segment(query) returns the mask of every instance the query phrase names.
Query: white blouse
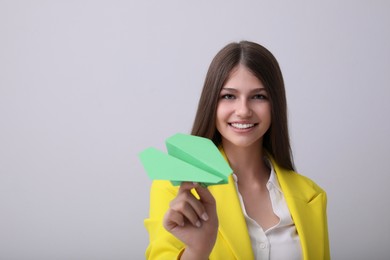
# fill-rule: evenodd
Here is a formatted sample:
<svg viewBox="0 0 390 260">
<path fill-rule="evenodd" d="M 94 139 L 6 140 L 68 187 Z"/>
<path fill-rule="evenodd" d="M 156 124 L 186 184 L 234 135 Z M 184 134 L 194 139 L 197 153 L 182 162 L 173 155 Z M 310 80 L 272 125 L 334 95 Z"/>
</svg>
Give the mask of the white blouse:
<svg viewBox="0 0 390 260">
<path fill-rule="evenodd" d="M 271 260 L 302 260 L 302 251 L 299 238 L 294 223 L 292 219 L 283 194 L 281 190 L 273 168 L 271 164 L 269 164 L 271 171 L 270 177 L 266 185 L 269 192 L 273 210 L 275 214 L 279 217 L 279 223 L 265 231 L 262 228 L 258 223 L 247 215 L 242 197 L 239 192 L 237 184 L 238 180 L 237 176 L 233 173 L 237 191 L 246 221 L 255 259 L 260 260 L 266 259 Z"/>
</svg>

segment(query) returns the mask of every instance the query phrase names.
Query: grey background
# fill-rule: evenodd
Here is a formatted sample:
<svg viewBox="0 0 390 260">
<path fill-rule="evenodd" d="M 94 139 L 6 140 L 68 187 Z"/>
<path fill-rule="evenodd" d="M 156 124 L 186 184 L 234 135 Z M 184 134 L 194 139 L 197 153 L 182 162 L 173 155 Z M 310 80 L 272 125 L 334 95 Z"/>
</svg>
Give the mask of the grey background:
<svg viewBox="0 0 390 260">
<path fill-rule="evenodd" d="M 0 1 L 0 259 L 143 259 L 148 237 L 142 221 L 147 217 L 150 181 L 139 162 L 137 153 L 150 146 L 165 150 L 164 139 L 177 132 L 189 132 L 208 65 L 218 50 L 229 42 L 245 39 L 259 42 L 271 50 L 279 61 L 285 78 L 288 98 L 291 135 L 296 164 L 299 172 L 313 179 L 328 192 L 328 212 L 332 259 L 390 259 L 390 217 L 388 195 L 390 148 L 389 98 L 390 94 L 390 6 L 388 1 L 134 1 Z"/>
</svg>

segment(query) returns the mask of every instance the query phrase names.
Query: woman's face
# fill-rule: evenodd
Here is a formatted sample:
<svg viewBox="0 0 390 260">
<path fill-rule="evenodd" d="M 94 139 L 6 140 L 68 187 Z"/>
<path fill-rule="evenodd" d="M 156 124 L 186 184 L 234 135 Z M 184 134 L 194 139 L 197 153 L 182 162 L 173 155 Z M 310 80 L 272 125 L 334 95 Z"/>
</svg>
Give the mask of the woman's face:
<svg viewBox="0 0 390 260">
<path fill-rule="evenodd" d="M 271 123 L 271 109 L 270 104 L 266 90 L 260 80 L 256 77 L 243 65 L 238 65 L 230 74 L 228 80 L 220 92 L 216 115 L 216 125 L 217 129 L 221 135 L 223 145 L 233 145 L 239 147 L 249 147 L 254 145 L 258 146 L 262 142 L 263 136 L 269 128 Z"/>
</svg>

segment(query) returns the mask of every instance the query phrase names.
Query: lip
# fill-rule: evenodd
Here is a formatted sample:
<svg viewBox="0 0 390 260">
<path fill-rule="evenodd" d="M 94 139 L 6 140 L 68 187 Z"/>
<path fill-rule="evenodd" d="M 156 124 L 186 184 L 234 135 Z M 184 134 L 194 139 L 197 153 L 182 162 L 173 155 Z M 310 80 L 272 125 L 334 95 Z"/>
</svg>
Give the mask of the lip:
<svg viewBox="0 0 390 260">
<path fill-rule="evenodd" d="M 228 124 L 231 129 L 232 129 L 236 132 L 243 133 L 252 131 L 258 124 L 258 123 L 249 122 L 245 121 L 246 122 L 240 121 L 238 122 L 229 122 Z"/>
</svg>

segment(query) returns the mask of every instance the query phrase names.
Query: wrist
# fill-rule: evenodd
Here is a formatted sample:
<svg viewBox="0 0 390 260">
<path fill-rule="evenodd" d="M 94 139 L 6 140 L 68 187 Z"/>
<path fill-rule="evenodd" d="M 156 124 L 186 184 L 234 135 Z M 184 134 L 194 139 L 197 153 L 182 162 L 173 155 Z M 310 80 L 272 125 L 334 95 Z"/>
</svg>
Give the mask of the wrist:
<svg viewBox="0 0 390 260">
<path fill-rule="evenodd" d="M 190 248 L 185 248 L 181 255 L 180 260 L 208 260 L 209 254 L 210 253 L 195 251 Z"/>
</svg>

